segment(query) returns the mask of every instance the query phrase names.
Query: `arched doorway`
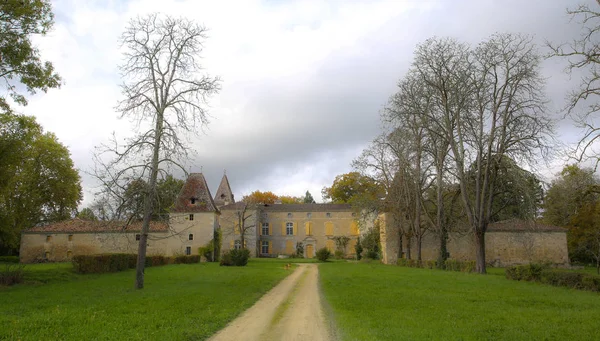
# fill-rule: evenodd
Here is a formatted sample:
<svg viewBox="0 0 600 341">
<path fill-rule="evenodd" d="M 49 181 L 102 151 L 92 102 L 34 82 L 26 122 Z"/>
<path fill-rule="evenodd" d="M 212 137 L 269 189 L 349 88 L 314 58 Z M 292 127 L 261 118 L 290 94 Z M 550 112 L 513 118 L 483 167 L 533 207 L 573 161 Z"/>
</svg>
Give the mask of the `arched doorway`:
<svg viewBox="0 0 600 341">
<path fill-rule="evenodd" d="M 306 253 L 306 258 L 313 258 L 314 256 L 314 246 L 311 244 L 307 244 L 306 246 L 305 255 Z"/>
</svg>

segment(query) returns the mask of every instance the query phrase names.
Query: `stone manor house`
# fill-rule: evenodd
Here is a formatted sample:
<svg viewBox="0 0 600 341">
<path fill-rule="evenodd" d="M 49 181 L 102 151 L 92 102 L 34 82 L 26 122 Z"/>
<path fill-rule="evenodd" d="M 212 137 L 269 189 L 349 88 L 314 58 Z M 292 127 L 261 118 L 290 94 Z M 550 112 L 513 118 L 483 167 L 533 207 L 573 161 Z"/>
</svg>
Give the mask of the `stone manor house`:
<svg viewBox="0 0 600 341">
<path fill-rule="evenodd" d="M 387 264 L 396 264 L 400 241 L 397 230 L 391 228 L 391 215 L 382 213 L 361 225 L 349 204 L 280 204 L 247 206 L 235 201 L 227 176 L 223 176 L 214 198 L 202 173 L 191 173 L 185 183 L 171 211 L 168 223 L 152 222 L 149 235 L 147 253 L 170 256 L 184 254 L 198 254 L 198 249 L 213 240 L 218 227 L 222 232 L 222 251 L 242 247 L 240 221 L 244 217 L 244 246 L 250 250 L 252 257 L 273 257 L 296 254 L 299 244 L 304 258 L 314 258 L 316 250 L 325 247 L 334 252 L 336 248 L 336 237 L 346 236 L 348 241 L 344 251 L 346 258 L 354 257 L 357 240 L 377 219 L 381 228 L 382 261 Z M 22 232 L 20 254 L 21 262 L 28 263 L 38 261 L 69 261 L 73 255 L 107 253 L 136 253 L 142 223 L 137 222 L 127 225 L 117 222 L 81 220 L 77 218 L 44 226 L 37 226 Z M 566 229 L 515 220 L 491 224 L 486 235 L 486 260 L 497 265 L 518 264 L 539 261 L 568 265 Z M 476 254 L 471 233 L 452 232 L 449 239 L 448 248 L 451 259 L 472 260 Z M 424 235 L 422 256 L 425 261 L 437 259 L 437 248 L 435 234 Z"/>
</svg>

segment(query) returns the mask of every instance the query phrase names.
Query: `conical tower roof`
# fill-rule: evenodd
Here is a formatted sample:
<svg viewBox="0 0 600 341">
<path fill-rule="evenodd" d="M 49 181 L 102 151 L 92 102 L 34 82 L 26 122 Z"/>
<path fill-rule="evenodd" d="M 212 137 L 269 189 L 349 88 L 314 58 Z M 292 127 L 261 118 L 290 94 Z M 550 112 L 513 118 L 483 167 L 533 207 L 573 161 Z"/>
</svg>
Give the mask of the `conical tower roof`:
<svg viewBox="0 0 600 341">
<path fill-rule="evenodd" d="M 215 195 L 214 202 L 218 207 L 225 205 L 234 203 L 234 196 L 231 189 L 227 176 L 224 174 L 219 186 L 217 190 Z"/>
<path fill-rule="evenodd" d="M 213 212 L 217 210 L 206 181 L 202 173 L 191 173 L 182 188 L 171 212 Z"/>
</svg>

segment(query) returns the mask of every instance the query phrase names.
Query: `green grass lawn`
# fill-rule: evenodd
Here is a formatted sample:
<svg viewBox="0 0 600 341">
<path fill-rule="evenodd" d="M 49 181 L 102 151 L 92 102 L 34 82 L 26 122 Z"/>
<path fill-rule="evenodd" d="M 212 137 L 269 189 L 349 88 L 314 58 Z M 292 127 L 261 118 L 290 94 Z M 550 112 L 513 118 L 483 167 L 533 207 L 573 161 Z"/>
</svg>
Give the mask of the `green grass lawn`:
<svg viewBox="0 0 600 341">
<path fill-rule="evenodd" d="M 146 281 L 144 290 L 133 290 L 134 271 L 96 275 L 76 275 L 70 271 L 71 265 L 67 263 L 26 265 L 26 284 L 0 288 L 0 339 L 30 340 L 202 340 L 213 334 L 246 309 L 271 288 L 291 272 L 284 270 L 281 263 L 251 260 L 247 267 L 220 267 L 214 263 L 172 265 L 146 269 Z"/>
<path fill-rule="evenodd" d="M 320 279 L 325 299 L 333 314 L 342 340 L 566 340 L 598 340 L 600 336 L 598 327 L 600 312 L 600 294 L 525 282 L 506 280 L 500 271 L 494 271 L 489 275 L 467 274 L 463 273 L 359 263 L 333 263 L 319 265 Z"/>
</svg>

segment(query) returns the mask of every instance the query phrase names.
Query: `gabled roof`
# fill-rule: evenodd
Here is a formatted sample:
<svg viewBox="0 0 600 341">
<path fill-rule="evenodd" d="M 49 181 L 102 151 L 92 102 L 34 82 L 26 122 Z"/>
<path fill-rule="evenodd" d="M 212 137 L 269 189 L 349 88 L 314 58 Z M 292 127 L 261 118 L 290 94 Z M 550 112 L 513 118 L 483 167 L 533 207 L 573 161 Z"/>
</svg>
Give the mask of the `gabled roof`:
<svg viewBox="0 0 600 341">
<path fill-rule="evenodd" d="M 216 192 L 214 199 L 214 203 L 218 206 L 225 205 L 225 202 L 230 203 L 228 204 L 234 203 L 234 197 L 227 177 L 225 173 Z"/>
<path fill-rule="evenodd" d="M 123 221 L 92 221 L 76 218 L 41 226 L 37 226 L 23 231 L 23 233 L 36 233 L 87 232 L 93 233 L 98 232 L 140 232 L 142 225 L 141 221 L 130 222 L 128 225 Z M 165 222 L 150 221 L 150 232 L 168 232 L 168 226 Z"/>
<path fill-rule="evenodd" d="M 218 211 L 211 195 L 206 181 L 202 173 L 191 173 L 182 188 L 171 212 L 177 212 L 184 213 L 188 212 L 192 213 L 197 212 L 214 212 Z"/>
<path fill-rule="evenodd" d="M 563 232 L 567 233 L 567 229 L 561 227 L 549 225 L 542 224 L 538 222 L 531 220 L 510 219 L 488 224 L 487 231 L 492 232 Z"/>
<path fill-rule="evenodd" d="M 313 204 L 282 204 L 264 205 L 263 207 L 264 211 L 276 211 L 299 212 L 319 212 L 342 211 L 351 211 L 352 209 L 351 204 L 323 204 L 315 203 Z"/>
</svg>

